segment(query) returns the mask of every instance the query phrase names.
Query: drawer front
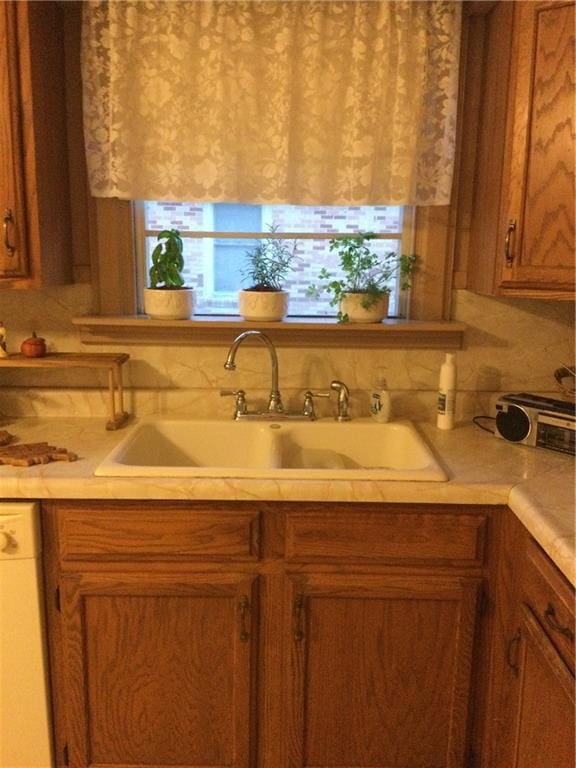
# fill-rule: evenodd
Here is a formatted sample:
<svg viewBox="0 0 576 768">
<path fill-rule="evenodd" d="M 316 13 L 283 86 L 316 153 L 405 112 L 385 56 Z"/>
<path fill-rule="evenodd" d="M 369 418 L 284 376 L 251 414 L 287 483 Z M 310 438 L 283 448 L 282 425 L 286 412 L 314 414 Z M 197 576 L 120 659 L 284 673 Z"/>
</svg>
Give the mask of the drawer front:
<svg viewBox="0 0 576 768">
<path fill-rule="evenodd" d="M 543 627 L 565 662 L 574 670 L 574 650 L 575 646 L 574 619 L 574 590 L 535 541 L 531 539 L 528 545 L 528 563 L 529 571 L 526 583 L 524 598 Z"/>
<path fill-rule="evenodd" d="M 147 508 L 145 504 L 138 509 L 108 506 L 94 508 L 73 507 L 59 510 L 58 521 L 59 550 L 62 561 L 123 559 L 136 560 L 167 559 L 215 559 L 254 560 L 258 558 L 259 542 L 259 515 L 255 511 L 218 511 L 210 509 L 160 508 Z"/>
<path fill-rule="evenodd" d="M 426 563 L 430 562 L 460 565 L 481 565 L 484 560 L 485 544 L 486 516 L 481 514 L 407 513 L 381 511 L 360 512 L 288 513 L 287 518 L 286 543 L 286 557 L 290 560 L 340 560 Z"/>
</svg>

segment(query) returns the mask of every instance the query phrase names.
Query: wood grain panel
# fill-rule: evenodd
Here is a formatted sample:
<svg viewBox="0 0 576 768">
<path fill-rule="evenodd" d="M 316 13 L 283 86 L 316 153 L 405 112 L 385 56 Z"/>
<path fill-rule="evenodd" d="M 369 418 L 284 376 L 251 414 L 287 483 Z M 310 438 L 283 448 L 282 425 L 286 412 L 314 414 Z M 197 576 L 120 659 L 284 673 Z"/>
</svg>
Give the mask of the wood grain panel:
<svg viewBox="0 0 576 768">
<path fill-rule="evenodd" d="M 519 683 L 521 704 L 517 711 L 514 761 L 510 768 L 568 768 L 575 764 L 574 732 L 575 725 L 574 708 L 574 679 L 550 644 L 541 627 L 528 608 L 523 607 L 522 646 L 520 660 L 521 678 Z"/>
<path fill-rule="evenodd" d="M 501 287 L 504 293 L 508 290 L 563 290 L 573 296 L 574 282 L 574 4 L 565 2 L 515 3 L 515 28 L 513 80 L 513 113 L 509 123 L 507 161 L 509 170 L 503 192 L 503 213 L 500 224 L 502 247 Z M 506 264 L 503 258 L 503 241 L 509 221 L 517 221 L 517 229 L 511 240 L 512 264 Z"/>
<path fill-rule="evenodd" d="M 0 39 L 3 43 L 0 47 L 0 214 L 3 223 L 6 208 L 12 212 L 13 222 L 8 225 L 9 242 L 17 249 L 11 256 L 4 246 L 4 234 L 0 250 L 0 276 L 22 277 L 27 275 L 26 216 L 24 189 L 24 161 L 20 130 L 21 110 L 19 102 L 20 84 L 18 69 L 18 39 L 16 17 L 16 3 L 4 2 L 0 4 Z"/>
<path fill-rule="evenodd" d="M 254 578 L 237 574 L 219 575 L 128 574 L 80 576 L 69 574 L 62 581 L 63 630 L 69 691 L 68 722 L 70 763 L 74 766 L 99 765 L 124 767 L 177 765 L 183 768 L 212 767 L 248 768 L 252 761 L 253 737 L 250 698 L 253 689 L 252 666 L 257 625 L 254 615 L 256 596 Z"/>
<path fill-rule="evenodd" d="M 292 614 L 286 617 L 293 634 L 289 679 L 287 683 L 289 707 L 288 764 L 292 768 L 326 768 L 333 766 L 419 768 L 424 765 L 455 768 L 463 765 L 478 582 L 474 580 L 415 577 L 349 576 L 322 575 L 293 579 Z"/>
<path fill-rule="evenodd" d="M 91 510 L 82 506 L 68 507 L 59 514 L 60 554 L 63 561 L 127 559 L 138 561 L 154 559 L 200 559 L 221 558 L 240 560 L 254 560 L 258 558 L 259 518 L 258 512 L 242 510 L 220 511 L 195 509 L 155 508 L 143 502 L 140 508 L 125 509 L 121 507 L 107 506 Z"/>
<path fill-rule="evenodd" d="M 520 256 L 522 265 L 545 266 L 552 268 L 569 264 L 574 255 L 574 70 L 575 66 L 574 45 L 574 5 L 570 3 L 564 6 L 541 8 L 537 14 L 535 41 L 535 62 L 529 124 L 530 128 L 526 188 L 524 207 L 524 247 Z"/>
<path fill-rule="evenodd" d="M 483 562 L 486 516 L 479 514 L 408 514 L 387 512 L 360 512 L 355 514 L 325 511 L 320 515 L 310 512 L 291 512 L 287 514 L 286 531 L 286 556 L 288 560 L 324 560 L 345 559 L 351 561 L 377 561 L 436 562 L 479 565 Z"/>
<path fill-rule="evenodd" d="M 502 245 L 500 214 L 500 200 L 506 132 L 506 122 L 509 117 L 509 74 L 512 38 L 514 2 L 498 2 L 485 18 L 474 18 L 471 23 L 470 32 L 471 37 L 470 54 L 476 54 L 479 42 L 483 48 L 484 57 L 482 62 L 478 57 L 468 59 L 466 97 L 477 87 L 481 87 L 482 101 L 480 105 L 477 144 L 467 147 L 469 154 L 476 156 L 474 178 L 460 182 L 465 190 L 467 181 L 473 184 L 474 194 L 471 214 L 467 285 L 470 290 L 489 295 L 494 295 L 496 281 L 497 251 Z M 474 117 L 466 102 L 462 120 L 466 129 L 470 132 L 469 123 Z M 461 202 L 459 198 L 455 203 L 458 207 Z M 466 3 L 468 7 L 477 3 Z"/>
<path fill-rule="evenodd" d="M 574 635 L 574 590 L 557 569 L 547 556 L 534 541 L 530 539 L 527 549 L 527 567 L 523 585 L 524 595 L 539 622 L 545 629 L 551 641 L 567 665 L 574 671 L 575 640 Z"/>
<path fill-rule="evenodd" d="M 552 634 L 531 609 L 532 604 L 539 605 L 540 589 L 551 589 L 552 583 L 543 584 L 543 572 L 555 567 L 535 545 L 523 525 L 509 509 L 503 515 L 501 548 L 493 602 L 494 633 L 489 667 L 487 717 L 482 765 L 492 768 L 567 768 L 574 765 L 574 739 L 573 676 L 551 640 Z M 568 586 L 562 581 L 562 594 Z M 533 553 L 539 561 L 536 566 Z"/>
</svg>

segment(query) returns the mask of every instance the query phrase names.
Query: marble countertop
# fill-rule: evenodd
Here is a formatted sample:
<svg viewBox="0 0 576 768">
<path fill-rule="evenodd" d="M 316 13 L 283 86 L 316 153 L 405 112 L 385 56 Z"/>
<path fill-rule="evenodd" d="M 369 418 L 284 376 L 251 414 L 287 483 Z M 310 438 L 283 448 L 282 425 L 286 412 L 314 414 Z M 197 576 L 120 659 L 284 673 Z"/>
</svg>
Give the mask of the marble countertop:
<svg viewBox="0 0 576 768">
<path fill-rule="evenodd" d="M 339 481 L 214 478 L 106 478 L 94 476 L 94 470 L 126 433 L 126 429 L 107 433 L 102 419 L 88 418 L 6 420 L 0 423 L 0 428 L 9 431 L 21 442 L 46 442 L 78 454 L 77 462 L 59 462 L 29 467 L 0 466 L 0 499 L 31 499 L 64 498 L 71 499 L 244 500 L 384 502 L 508 505 L 572 583 L 576 583 L 574 523 L 574 462 L 571 457 L 550 451 L 506 443 L 470 424 L 458 426 L 452 431 L 442 432 L 429 423 L 416 425 L 449 476 L 447 482 L 357 481 L 343 480 Z"/>
</svg>

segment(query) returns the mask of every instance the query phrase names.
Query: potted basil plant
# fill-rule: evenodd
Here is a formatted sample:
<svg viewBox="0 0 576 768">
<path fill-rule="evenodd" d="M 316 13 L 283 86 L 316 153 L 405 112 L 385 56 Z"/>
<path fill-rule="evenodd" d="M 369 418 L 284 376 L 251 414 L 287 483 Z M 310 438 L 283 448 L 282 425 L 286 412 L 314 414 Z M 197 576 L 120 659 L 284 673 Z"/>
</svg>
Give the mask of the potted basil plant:
<svg viewBox="0 0 576 768">
<path fill-rule="evenodd" d="M 239 313 L 247 322 L 267 322 L 280 321 L 287 315 L 289 295 L 283 288 L 283 284 L 293 268 L 293 262 L 296 257 L 297 240 L 289 241 L 274 237 L 268 237 L 262 239 L 254 248 L 246 252 L 247 265 L 242 272 L 242 280 L 250 282 L 250 287 L 239 292 Z M 276 233 L 278 226 L 270 225 L 270 234 Z"/>
<path fill-rule="evenodd" d="M 194 304 L 194 293 L 193 288 L 185 287 L 182 272 L 184 268 L 183 245 L 179 230 L 175 229 L 161 231 L 157 238 L 158 242 L 152 253 L 152 262 L 149 272 L 150 286 L 144 289 L 144 310 L 151 318 L 160 319 L 187 319 L 192 316 Z"/>
<path fill-rule="evenodd" d="M 308 286 L 307 293 L 309 297 L 318 298 L 323 291 L 332 294 L 330 306 L 338 306 L 338 322 L 368 323 L 381 322 L 388 312 L 391 279 L 399 274 L 402 291 L 409 288 L 417 259 L 415 255 L 398 255 L 392 251 L 380 256 L 370 249 L 369 242 L 377 237 L 372 232 L 360 232 L 355 235 L 331 239 L 329 243 L 330 250 L 338 254 L 342 277 L 337 277 L 325 268 L 321 269 L 318 276 L 321 284 Z"/>
</svg>

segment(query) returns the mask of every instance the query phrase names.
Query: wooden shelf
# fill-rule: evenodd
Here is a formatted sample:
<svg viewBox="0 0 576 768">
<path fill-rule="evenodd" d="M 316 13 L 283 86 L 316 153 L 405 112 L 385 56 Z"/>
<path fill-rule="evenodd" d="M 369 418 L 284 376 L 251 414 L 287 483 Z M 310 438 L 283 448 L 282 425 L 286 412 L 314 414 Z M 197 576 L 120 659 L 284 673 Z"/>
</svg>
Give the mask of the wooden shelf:
<svg viewBox="0 0 576 768">
<path fill-rule="evenodd" d="M 238 317 L 217 317 L 199 316 L 189 320 L 153 320 L 144 315 L 120 316 L 103 316 L 75 317 L 72 322 L 80 328 L 81 339 L 84 344 L 118 343 L 139 344 L 146 343 L 211 345 L 220 343 L 227 344 L 242 330 L 256 328 L 265 332 L 277 346 L 380 348 L 385 347 L 458 349 L 462 347 L 465 324 L 451 321 L 414 321 L 398 319 L 388 319 L 380 323 L 365 324 L 348 323 L 340 324 L 333 318 L 287 318 L 282 322 L 250 323 Z"/>
<path fill-rule="evenodd" d="M 106 430 L 116 430 L 126 422 L 130 414 L 124 410 L 123 396 L 122 365 L 129 359 L 129 355 L 125 353 L 114 354 L 106 353 L 50 353 L 42 357 L 31 358 L 20 354 L 13 354 L 5 358 L 0 358 L 0 368 L 35 369 L 60 369 L 83 368 L 108 370 L 109 411 L 110 417 L 106 425 Z"/>
</svg>

